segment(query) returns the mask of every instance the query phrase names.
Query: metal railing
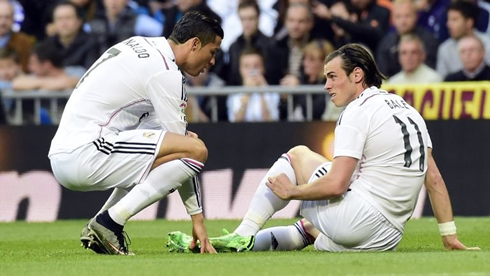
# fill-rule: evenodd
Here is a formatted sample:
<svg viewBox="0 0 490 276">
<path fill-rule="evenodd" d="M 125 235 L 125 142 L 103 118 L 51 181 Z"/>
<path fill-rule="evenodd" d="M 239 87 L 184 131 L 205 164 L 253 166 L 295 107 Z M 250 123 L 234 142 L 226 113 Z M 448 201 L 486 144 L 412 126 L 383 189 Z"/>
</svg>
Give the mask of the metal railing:
<svg viewBox="0 0 490 276">
<path fill-rule="evenodd" d="M 211 122 L 218 122 L 218 113 L 217 96 L 226 96 L 241 93 L 278 93 L 287 95 L 287 112 L 288 116 L 293 113 L 294 108 L 293 95 L 298 94 L 303 94 L 307 96 L 306 101 L 306 120 L 311 121 L 313 117 L 313 105 L 312 94 L 327 94 L 321 85 L 302 85 L 294 87 L 289 87 L 272 85 L 261 87 L 227 86 L 223 87 L 187 87 L 186 90 L 189 96 L 210 96 L 212 105 L 211 118 Z M 10 117 L 11 124 L 17 125 L 22 124 L 24 116 L 22 106 L 24 100 L 34 100 L 34 124 L 41 124 L 40 111 L 42 106 L 41 101 L 49 101 L 49 115 L 59 114 L 63 107 L 59 107 L 58 99 L 68 99 L 73 90 L 61 91 L 45 91 L 41 90 L 31 91 L 15 91 L 8 89 L 2 91 L 3 100 L 13 100 L 13 111 L 11 119 Z M 192 106 L 192 112 L 195 118 L 198 111 L 198 106 Z M 53 120 L 53 124 L 59 124 L 56 116 L 51 116 Z"/>
</svg>

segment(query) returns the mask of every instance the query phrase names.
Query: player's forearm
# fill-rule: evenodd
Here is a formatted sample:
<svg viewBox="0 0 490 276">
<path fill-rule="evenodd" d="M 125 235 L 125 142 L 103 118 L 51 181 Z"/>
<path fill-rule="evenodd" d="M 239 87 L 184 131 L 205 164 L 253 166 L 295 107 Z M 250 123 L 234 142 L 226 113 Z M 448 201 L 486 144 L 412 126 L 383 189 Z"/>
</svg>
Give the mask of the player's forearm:
<svg viewBox="0 0 490 276">
<path fill-rule="evenodd" d="M 425 185 L 427 189 L 431 203 L 434 214 L 439 224 L 440 223 L 448 222 L 453 220 L 453 214 L 450 199 L 444 180 L 441 175 L 433 158 L 431 156 L 429 159 L 428 171 L 426 176 Z"/>
<path fill-rule="evenodd" d="M 337 178 L 327 174 L 327 175 L 309 184 L 299 185 L 294 188 L 291 195 L 292 199 L 301 200 L 322 200 L 334 198 L 339 196 L 345 193 L 348 188 L 349 184 L 349 180 L 344 180 Z"/>
</svg>

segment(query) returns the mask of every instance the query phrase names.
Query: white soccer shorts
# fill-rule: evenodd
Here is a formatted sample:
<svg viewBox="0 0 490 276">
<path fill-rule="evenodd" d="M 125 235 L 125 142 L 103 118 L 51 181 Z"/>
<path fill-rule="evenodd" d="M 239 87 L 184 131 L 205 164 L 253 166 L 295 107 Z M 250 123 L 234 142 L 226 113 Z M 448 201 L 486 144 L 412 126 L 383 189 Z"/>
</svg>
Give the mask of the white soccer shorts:
<svg viewBox="0 0 490 276">
<path fill-rule="evenodd" d="M 315 241 L 314 245 L 317 250 L 322 251 L 340 252 L 343 251 L 378 251 L 395 250 L 402 238 L 403 234 L 397 229 L 375 208 L 354 191 L 349 189 L 343 196 L 334 199 L 317 201 L 303 201 L 301 204 L 301 215 L 316 227 L 321 233 Z M 311 182 L 318 178 L 322 171 L 328 170 L 331 164 L 330 162 L 319 167 L 308 181 Z"/>
<path fill-rule="evenodd" d="M 57 180 L 65 187 L 72 190 L 81 191 L 89 191 L 106 190 L 117 187 L 124 188 L 128 188 L 140 183 L 145 180 L 157 156 L 166 131 L 160 130 L 131 130 L 104 136 L 90 143 L 76 149 L 70 153 L 59 153 L 50 156 L 52 169 Z"/>
</svg>

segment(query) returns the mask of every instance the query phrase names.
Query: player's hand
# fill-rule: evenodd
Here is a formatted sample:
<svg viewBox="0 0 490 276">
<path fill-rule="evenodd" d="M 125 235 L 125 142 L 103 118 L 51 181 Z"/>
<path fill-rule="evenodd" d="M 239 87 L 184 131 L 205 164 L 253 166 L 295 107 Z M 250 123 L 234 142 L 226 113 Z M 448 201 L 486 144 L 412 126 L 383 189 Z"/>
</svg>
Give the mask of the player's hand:
<svg viewBox="0 0 490 276">
<path fill-rule="evenodd" d="M 187 136 L 188 136 L 192 138 L 198 138 L 198 135 L 195 133 L 191 131 L 187 130 Z"/>
<path fill-rule="evenodd" d="M 192 218 L 193 226 L 192 233 L 193 239 L 189 247 L 192 251 L 197 245 L 199 240 L 200 243 L 200 252 L 201 254 L 206 253 L 217 253 L 215 249 L 211 244 L 207 235 L 207 233 L 204 224 L 204 219 L 202 214 L 203 213 L 191 216 Z"/>
<path fill-rule="evenodd" d="M 466 246 L 458 240 L 457 235 L 448 235 L 446 236 L 442 236 L 442 239 L 445 249 L 450 250 L 464 250 L 477 251 L 482 250 L 478 247 L 468 247 Z"/>
<path fill-rule="evenodd" d="M 296 187 L 284 173 L 281 173 L 280 175 L 274 176 L 268 178 L 268 182 L 266 182 L 266 186 L 270 188 L 278 197 L 284 200 L 290 200 L 292 195 L 292 190 Z"/>
</svg>

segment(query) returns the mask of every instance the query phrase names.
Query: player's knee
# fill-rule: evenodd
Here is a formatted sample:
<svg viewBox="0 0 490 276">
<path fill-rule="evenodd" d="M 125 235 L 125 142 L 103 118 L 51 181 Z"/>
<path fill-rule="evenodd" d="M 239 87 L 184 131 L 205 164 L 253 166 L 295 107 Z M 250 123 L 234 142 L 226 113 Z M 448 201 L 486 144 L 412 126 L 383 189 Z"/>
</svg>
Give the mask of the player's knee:
<svg viewBox="0 0 490 276">
<path fill-rule="evenodd" d="M 303 145 L 299 145 L 294 147 L 288 151 L 289 156 L 294 160 L 295 159 L 302 159 L 300 158 L 311 151 L 308 147 Z"/>
<path fill-rule="evenodd" d="M 208 150 L 204 143 L 200 140 L 196 139 L 191 148 L 189 151 L 190 156 L 189 157 L 200 162 L 205 163 L 208 157 Z"/>
</svg>

